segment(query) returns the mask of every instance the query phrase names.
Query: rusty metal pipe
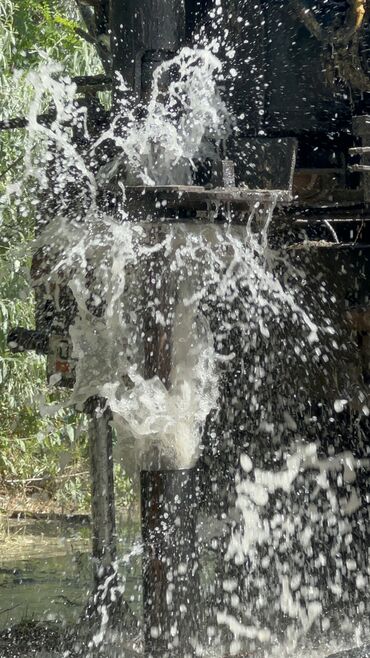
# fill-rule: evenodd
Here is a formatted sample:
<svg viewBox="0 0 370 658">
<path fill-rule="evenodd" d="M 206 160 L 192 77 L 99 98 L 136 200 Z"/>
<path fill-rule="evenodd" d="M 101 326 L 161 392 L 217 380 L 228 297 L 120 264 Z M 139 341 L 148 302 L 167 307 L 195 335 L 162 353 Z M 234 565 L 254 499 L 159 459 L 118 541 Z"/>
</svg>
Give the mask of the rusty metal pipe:
<svg viewBox="0 0 370 658">
<path fill-rule="evenodd" d="M 141 471 L 141 508 L 143 551 L 143 587 L 145 658 L 188 658 L 195 655 L 194 644 L 196 642 L 198 577 L 198 557 L 196 537 L 196 512 L 198 494 L 197 473 L 196 469 L 166 471 Z"/>
</svg>

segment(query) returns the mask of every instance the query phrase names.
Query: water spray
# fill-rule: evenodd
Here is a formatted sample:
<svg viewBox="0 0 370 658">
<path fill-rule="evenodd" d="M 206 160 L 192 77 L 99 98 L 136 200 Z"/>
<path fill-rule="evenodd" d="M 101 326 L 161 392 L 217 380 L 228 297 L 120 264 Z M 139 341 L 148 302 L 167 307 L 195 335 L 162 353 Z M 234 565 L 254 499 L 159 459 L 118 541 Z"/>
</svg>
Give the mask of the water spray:
<svg viewBox="0 0 370 658">
<path fill-rule="evenodd" d="M 365 531 L 358 482 L 369 462 L 337 448 L 342 433 L 355 449 L 363 449 L 368 407 L 369 349 L 368 275 L 368 116 L 357 118 L 350 129 L 347 106 L 338 113 L 339 97 L 322 78 L 323 61 L 330 59 L 333 79 L 350 71 L 351 94 L 360 79 L 352 65 L 357 53 L 330 28 L 317 56 L 318 9 L 301 11 L 300 3 L 194 2 L 179 0 L 111 0 L 109 15 L 112 73 L 104 82 L 113 86 L 113 108 L 110 116 L 96 100 L 75 101 L 81 81 L 56 80 L 62 71 L 51 67 L 29 75 L 36 92 L 27 123 L 30 139 L 27 164 L 37 186 L 39 208 L 32 276 L 37 298 L 36 331 L 18 329 L 9 336 L 9 347 L 47 353 L 49 382 L 72 389 L 68 403 L 89 415 L 94 585 L 85 616 L 99 621 L 88 650 L 104 651 L 110 619 L 125 612 L 117 564 L 113 471 L 113 434 L 121 441 L 124 465 L 128 467 L 130 440 L 136 469 L 140 471 L 144 648 L 145 658 L 190 658 L 216 651 L 237 655 L 244 650 L 280 655 L 283 634 L 287 652 L 296 650 L 300 634 L 328 624 L 333 600 L 350 593 L 360 614 L 366 609 L 363 594 L 368 582 L 368 563 L 353 560 L 353 554 L 364 556 Z M 216 552 L 219 571 L 210 585 L 206 629 L 201 629 L 200 541 Z M 209 528 L 210 539 L 199 540 L 200 503 L 223 529 Z M 345 115 L 339 133 L 327 134 L 333 120 L 327 102 L 334 102 L 335 120 Z M 41 143 L 46 155 L 41 167 L 30 155 Z M 41 112 L 44 95 L 51 92 L 55 103 L 51 111 Z M 329 561 L 331 570 L 325 590 L 320 588 L 320 576 Z M 361 162 L 346 169 L 348 157 L 359 157 Z M 333 492 L 333 480 L 342 493 L 339 502 Z M 362 14 L 349 38 L 362 28 Z M 351 2 L 343 31 L 351 24 Z M 362 142 L 346 152 L 352 139 Z M 318 456 L 316 443 L 329 454 Z M 364 177 L 358 187 L 352 173 Z M 342 65 L 348 50 L 351 66 Z"/>
</svg>

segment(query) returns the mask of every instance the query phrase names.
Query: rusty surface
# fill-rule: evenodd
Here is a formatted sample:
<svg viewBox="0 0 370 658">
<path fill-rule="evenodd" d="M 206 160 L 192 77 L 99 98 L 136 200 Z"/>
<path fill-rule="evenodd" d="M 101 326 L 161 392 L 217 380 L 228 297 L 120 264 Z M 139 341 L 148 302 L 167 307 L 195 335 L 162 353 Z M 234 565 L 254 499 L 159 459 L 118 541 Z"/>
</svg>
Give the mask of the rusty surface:
<svg viewBox="0 0 370 658">
<path fill-rule="evenodd" d="M 177 208 L 182 207 L 197 210 L 207 209 L 210 203 L 216 205 L 229 204 L 240 210 L 249 210 L 251 206 L 257 202 L 266 203 L 275 200 L 279 203 L 290 203 L 292 194 L 287 190 L 265 190 L 241 188 L 221 188 L 207 189 L 201 186 L 169 185 L 167 186 L 126 186 L 126 195 L 128 208 L 148 208 L 163 214 L 166 208 Z"/>
<path fill-rule="evenodd" d="M 370 332 L 370 307 L 364 308 L 355 308 L 351 309 L 346 312 L 346 316 L 350 325 L 354 330 L 362 332 Z"/>
<path fill-rule="evenodd" d="M 196 528 L 196 473 L 193 469 L 169 471 L 141 471 L 141 504 L 143 547 L 143 592 L 144 614 L 145 656 L 152 658 L 181 658 L 194 655 L 191 642 L 196 635 L 197 617 L 197 594 L 199 586 L 197 568 Z"/>
</svg>

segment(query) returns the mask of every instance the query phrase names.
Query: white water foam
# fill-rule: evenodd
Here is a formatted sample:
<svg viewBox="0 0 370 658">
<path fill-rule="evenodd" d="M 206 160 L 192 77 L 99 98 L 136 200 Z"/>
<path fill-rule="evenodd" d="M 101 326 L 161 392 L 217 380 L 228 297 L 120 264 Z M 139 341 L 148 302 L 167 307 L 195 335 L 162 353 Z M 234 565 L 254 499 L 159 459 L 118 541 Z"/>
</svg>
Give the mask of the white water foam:
<svg viewBox="0 0 370 658">
<path fill-rule="evenodd" d="M 272 197 L 268 209 L 257 203 L 244 227 L 216 226 L 162 226 L 158 242 L 152 245 L 150 224 L 128 222 L 124 204 L 115 218 L 98 209 L 97 193 L 119 177 L 124 201 L 124 182 L 162 183 L 189 183 L 194 159 L 210 153 L 212 139 L 227 132 L 228 115 L 219 97 L 215 80 L 220 64 L 209 51 L 184 49 L 174 63 L 166 63 L 157 70 L 146 117 L 138 122 L 129 101 L 123 101 L 124 128 L 118 118 L 90 147 L 91 158 L 105 141 L 112 138 L 120 154 L 94 172 L 74 147 L 69 125 L 72 121 L 86 132 L 84 109 L 76 110 L 74 85 L 56 82 L 57 68 L 47 68 L 29 77 L 36 90 L 29 123 L 30 151 L 37 145 L 38 159 L 28 158 L 29 171 L 39 191 L 47 191 L 50 182 L 44 165 L 53 162 L 55 148 L 60 156 L 53 190 L 62 201 L 54 216 L 49 218 L 35 245 L 47 255 L 49 267 L 37 283 L 45 285 L 56 303 L 60 286 L 67 283 L 77 304 L 77 315 L 70 331 L 77 363 L 76 384 L 69 403 L 82 409 L 86 400 L 97 395 L 106 399 L 113 412 L 117 432 L 125 437 L 125 460 L 131 444 L 132 462 L 142 467 L 150 464 L 154 447 L 164 468 L 192 467 L 200 454 L 202 432 L 209 413 L 217 407 L 220 364 L 233 363 L 236 353 L 228 343 L 226 351 L 218 348 L 235 327 L 249 335 L 243 348 L 251 353 L 250 391 L 241 402 L 260 415 L 260 429 L 275 437 L 279 408 L 274 424 L 264 417 L 262 391 L 271 384 L 266 364 L 257 349 L 259 343 L 265 351 L 274 342 L 276 328 L 288 320 L 297 328 L 284 347 L 294 352 L 301 366 L 307 362 L 305 348 L 314 346 L 319 357 L 325 352 L 320 340 L 334 334 L 330 322 L 301 303 L 300 286 L 303 276 L 287 267 L 282 278 L 275 270 L 286 265 L 268 247 L 268 231 L 276 198 Z M 270 520 L 264 512 L 278 490 L 288 494 L 302 470 L 316 470 L 316 491 L 327 490 L 328 473 L 344 468 L 344 480 L 350 483 L 358 463 L 348 452 L 327 460 L 318 459 L 313 445 L 308 442 L 290 453 L 282 470 L 256 468 L 253 457 L 245 453 L 240 464 L 245 474 L 236 484 L 239 526 L 234 528 L 226 558 L 246 571 L 244 587 L 260 589 L 260 609 L 264 604 L 265 576 L 259 572 L 269 568 L 271 554 L 260 556 L 260 548 L 276 549 L 282 539 L 288 553 L 298 532 L 300 546 L 310 549 L 313 529 L 302 526 L 300 515 L 276 513 Z M 296 651 L 298 636 L 311 628 L 323 611 L 317 586 L 312 583 L 301 585 L 300 573 L 289 573 L 284 556 L 278 565 L 279 591 L 275 607 L 287 618 L 299 622 L 287 626 L 284 652 Z M 169 386 L 157 376 L 146 378 L 144 317 L 148 312 L 164 329 L 171 315 L 173 349 Z M 252 605 L 240 619 L 237 597 L 229 608 L 225 605 L 218 613 L 218 624 L 228 627 L 234 638 L 232 652 L 239 651 L 245 638 L 264 644 L 278 639 L 273 622 L 259 623 Z M 156 298 L 147 298 L 148 268 L 158 256 L 164 274 L 158 278 L 158 299 L 165 284 L 169 297 L 166 317 Z M 57 118 L 50 127 L 41 126 L 36 119 L 46 94 L 52 93 Z M 211 329 L 208 311 L 202 308 L 209 303 L 216 305 L 221 301 L 227 308 L 216 337 Z M 161 80 L 173 65 L 180 71 L 179 80 L 169 83 L 167 102 L 162 102 Z M 295 423 L 286 410 L 284 430 L 296 431 Z M 68 188 L 80 183 L 80 195 L 69 201 Z M 344 515 L 354 512 L 358 503 L 355 497 L 347 502 Z M 330 498 L 333 508 L 330 522 L 337 523 L 338 511 L 334 497 Z M 243 316 L 233 311 L 233 304 L 238 304 Z M 329 585 L 341 589 L 335 577 Z M 256 231 L 256 214 L 261 220 Z M 347 532 L 337 524 L 341 535 Z M 236 392 L 235 405 L 241 403 Z"/>
</svg>

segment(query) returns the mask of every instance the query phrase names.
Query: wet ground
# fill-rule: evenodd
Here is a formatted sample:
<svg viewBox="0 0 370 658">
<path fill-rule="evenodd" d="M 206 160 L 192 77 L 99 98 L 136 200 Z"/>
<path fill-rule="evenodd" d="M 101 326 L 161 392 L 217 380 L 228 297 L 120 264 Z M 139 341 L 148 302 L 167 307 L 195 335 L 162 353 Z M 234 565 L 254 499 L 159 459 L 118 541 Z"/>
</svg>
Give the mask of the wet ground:
<svg viewBox="0 0 370 658">
<path fill-rule="evenodd" d="M 13 519 L 7 522 L 7 533 L 0 541 L 0 630 L 16 624 L 37 620 L 50 622 L 59 621 L 70 623 L 77 619 L 86 603 L 91 583 L 90 528 L 86 519 L 82 524 L 80 518 L 67 517 L 55 519 Z M 137 519 L 127 516 L 121 526 L 119 538 L 119 552 L 124 572 L 125 593 L 134 605 L 140 594 L 140 544 L 139 525 Z"/>
<path fill-rule="evenodd" d="M 90 531 L 88 520 L 75 517 L 24 519 L 8 519 L 6 535 L 0 541 L 0 658 L 60 658 L 63 654 L 58 651 L 66 633 L 75 626 L 87 602 L 91 582 Z M 141 608 L 141 571 L 140 528 L 137 515 L 125 515 L 120 522 L 119 547 L 120 567 L 125 599 L 139 618 Z M 370 658 L 369 647 L 360 649 L 359 645 L 370 642 L 359 630 L 356 637 L 349 632 L 346 640 L 333 640 L 320 646 L 320 639 L 315 640 L 309 649 L 299 649 L 295 658 L 323 658 L 334 655 L 339 658 Z M 107 658 L 134 658 L 140 656 L 140 640 L 138 632 L 136 643 L 124 630 L 115 643 L 115 649 L 104 654 Z M 211 568 L 202 572 L 206 580 L 213 576 Z M 343 654 L 339 651 L 358 646 Z M 244 658 L 248 654 L 240 654 L 237 658 Z M 287 655 L 282 649 L 281 656 Z"/>
</svg>

